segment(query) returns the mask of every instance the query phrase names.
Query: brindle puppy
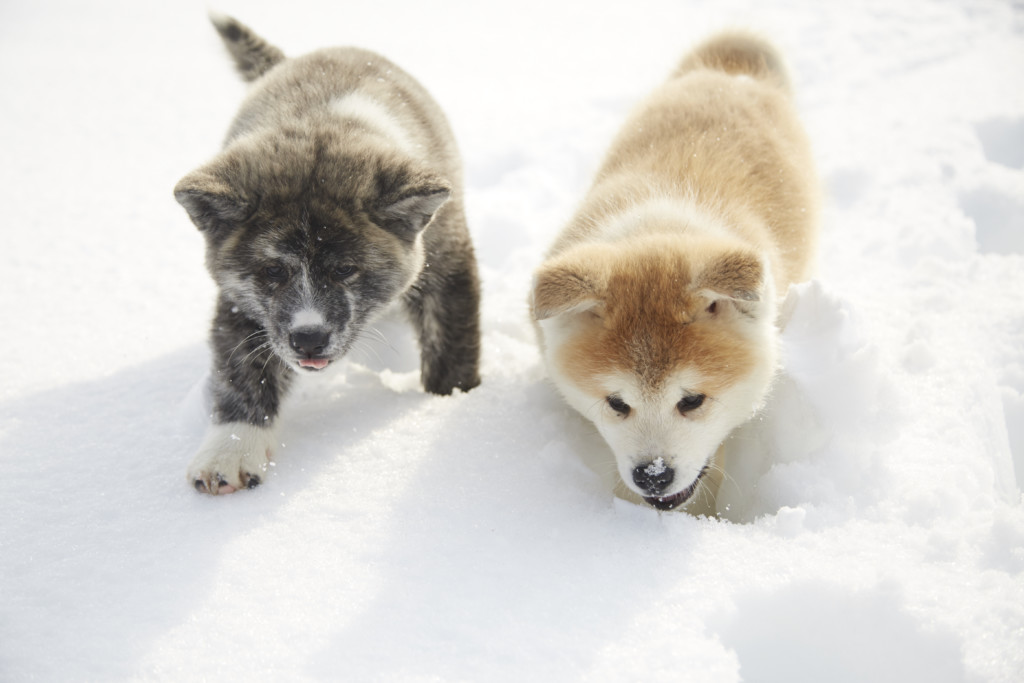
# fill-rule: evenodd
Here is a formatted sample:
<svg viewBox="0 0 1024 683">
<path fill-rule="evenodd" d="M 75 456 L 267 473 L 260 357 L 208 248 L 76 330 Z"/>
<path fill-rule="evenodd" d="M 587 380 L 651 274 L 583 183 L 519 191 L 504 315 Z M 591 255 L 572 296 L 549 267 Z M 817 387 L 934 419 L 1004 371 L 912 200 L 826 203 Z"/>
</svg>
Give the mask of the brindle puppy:
<svg viewBox="0 0 1024 683">
<path fill-rule="evenodd" d="M 394 301 L 401 302 L 419 337 L 423 388 L 440 395 L 479 384 L 479 287 L 474 255 L 463 212 L 460 163 L 453 137 L 441 110 L 422 87 L 401 69 L 378 55 L 356 48 L 324 49 L 292 60 L 231 17 L 216 16 L 211 17 L 244 79 L 253 83 L 217 157 L 179 181 L 174 194 L 207 239 L 206 264 L 220 291 L 211 333 L 213 422 L 188 470 L 188 481 L 200 491 L 215 494 L 261 484 L 275 443 L 273 429 L 281 401 L 296 373 L 320 373 L 345 355 L 371 322 Z"/>
</svg>

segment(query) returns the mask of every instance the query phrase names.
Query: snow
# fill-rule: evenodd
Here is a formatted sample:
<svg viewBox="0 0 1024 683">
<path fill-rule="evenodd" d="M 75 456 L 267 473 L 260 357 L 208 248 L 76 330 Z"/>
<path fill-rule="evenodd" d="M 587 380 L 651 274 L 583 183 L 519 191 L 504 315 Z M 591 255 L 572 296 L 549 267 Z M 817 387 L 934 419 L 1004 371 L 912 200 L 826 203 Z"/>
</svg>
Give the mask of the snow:
<svg viewBox="0 0 1024 683">
<path fill-rule="evenodd" d="M 284 412 L 276 461 L 265 486 L 218 499 L 199 495 L 185 482 L 185 467 L 202 437 L 207 412 L 202 387 L 213 289 L 202 265 L 202 239 L 170 194 L 177 179 L 214 153 L 243 92 L 199 2 L 7 2 L 0 10 L 0 189 L 3 208 L 0 374 L 0 680 L 804 681 L 1024 681 L 1024 199 L 1024 5 L 996 0 L 872 0 L 856 3 L 641 0 L 607 8 L 584 2 L 430 3 L 225 2 L 218 4 L 292 55 L 330 44 L 355 44 L 384 53 L 420 78 L 448 112 L 465 158 L 468 213 L 484 278 L 483 384 L 471 393 L 441 399 L 418 390 L 415 353 L 403 326 L 381 327 L 388 341 L 359 350 L 325 382 L 306 381 Z M 828 195 L 818 278 L 791 291 L 783 347 L 785 365 L 766 411 L 728 442 L 736 476 L 722 488 L 727 510 L 720 521 L 657 511 L 614 498 L 612 458 L 591 426 L 567 408 L 545 378 L 524 306 L 531 271 L 585 189 L 604 149 L 631 105 L 664 77 L 685 50 L 717 28 L 739 23 L 766 32 L 785 52 Z"/>
<path fill-rule="evenodd" d="M 667 468 L 662 457 L 658 457 L 649 465 L 645 468 L 645 472 L 650 476 L 654 477 L 663 474 Z"/>
</svg>

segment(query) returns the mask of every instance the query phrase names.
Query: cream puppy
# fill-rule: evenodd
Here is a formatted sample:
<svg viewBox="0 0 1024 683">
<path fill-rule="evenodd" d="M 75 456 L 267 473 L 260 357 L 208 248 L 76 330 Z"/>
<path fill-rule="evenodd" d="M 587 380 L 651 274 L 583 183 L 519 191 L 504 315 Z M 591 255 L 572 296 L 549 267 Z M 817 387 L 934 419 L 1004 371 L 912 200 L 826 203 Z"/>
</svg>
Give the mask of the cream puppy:
<svg viewBox="0 0 1024 683">
<path fill-rule="evenodd" d="M 715 494 L 725 471 L 719 447 L 732 430 L 753 416 L 765 402 L 777 366 L 777 300 L 791 284 L 808 278 L 816 243 L 818 190 L 811 154 L 790 98 L 788 78 L 774 49 L 756 36 L 733 32 L 717 35 L 684 58 L 678 69 L 637 108 L 619 132 L 578 211 L 555 242 L 534 278 L 531 306 L 549 375 L 571 406 L 593 422 L 614 453 L 621 479 L 628 491 L 661 511 L 683 506 L 692 513 L 713 514 Z"/>
</svg>

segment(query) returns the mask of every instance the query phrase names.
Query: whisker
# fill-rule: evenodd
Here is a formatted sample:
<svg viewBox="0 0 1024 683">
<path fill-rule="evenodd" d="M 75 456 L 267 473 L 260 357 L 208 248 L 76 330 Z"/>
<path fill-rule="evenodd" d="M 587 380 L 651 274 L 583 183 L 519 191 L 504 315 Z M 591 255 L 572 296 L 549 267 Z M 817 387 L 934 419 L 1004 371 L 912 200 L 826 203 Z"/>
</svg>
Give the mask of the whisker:
<svg viewBox="0 0 1024 683">
<path fill-rule="evenodd" d="M 230 352 L 227 361 L 229 362 L 237 350 L 245 343 L 261 335 L 269 336 L 269 333 L 264 329 L 260 329 L 244 337 Z"/>
<path fill-rule="evenodd" d="M 717 464 L 709 463 L 704 469 L 721 475 L 721 480 L 717 491 L 712 492 L 709 487 L 702 486 L 704 499 L 706 504 L 709 496 L 712 504 L 711 507 L 715 510 L 717 515 L 720 516 L 718 509 L 717 493 L 720 491 L 722 486 L 727 483 L 731 483 L 738 486 L 738 484 L 725 468 Z"/>
<path fill-rule="evenodd" d="M 378 341 L 384 344 L 391 350 L 397 353 L 397 349 L 393 346 L 387 338 L 378 328 L 372 327 L 362 330 L 360 333 L 360 339 L 364 333 L 371 332 L 375 335 L 376 339 L 370 339 L 370 341 Z"/>
<path fill-rule="evenodd" d="M 272 349 L 272 344 L 269 340 L 257 346 L 244 357 L 239 361 L 239 365 L 244 365 L 250 358 L 254 357 L 258 358 L 258 354 L 267 349 Z"/>
<path fill-rule="evenodd" d="M 722 485 L 729 483 L 739 488 L 739 483 L 725 468 L 719 465 L 709 465 L 709 470 L 721 475 L 721 481 L 719 487 L 719 491 Z"/>
<path fill-rule="evenodd" d="M 385 364 L 385 362 L 375 348 L 363 342 L 369 341 L 358 336 L 353 341 L 349 352 L 356 352 L 362 354 L 364 358 L 368 358 L 368 354 L 372 353 L 380 364 Z"/>
<path fill-rule="evenodd" d="M 274 352 L 272 346 L 268 343 L 267 345 L 269 352 L 265 361 L 260 371 L 260 376 L 262 377 L 271 359 L 279 357 Z"/>
</svg>

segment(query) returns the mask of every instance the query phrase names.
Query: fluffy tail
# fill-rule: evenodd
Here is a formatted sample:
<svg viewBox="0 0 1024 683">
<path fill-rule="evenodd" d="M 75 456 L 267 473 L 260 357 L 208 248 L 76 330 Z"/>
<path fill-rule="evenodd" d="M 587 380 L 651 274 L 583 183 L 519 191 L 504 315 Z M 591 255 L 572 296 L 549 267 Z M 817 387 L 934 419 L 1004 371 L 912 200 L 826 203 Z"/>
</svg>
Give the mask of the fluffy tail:
<svg viewBox="0 0 1024 683">
<path fill-rule="evenodd" d="M 790 88 L 790 81 L 785 67 L 780 56 L 773 46 L 762 38 L 754 34 L 738 31 L 731 31 L 718 34 L 700 45 L 685 57 L 672 76 L 677 77 L 698 69 L 720 70 L 730 74 L 745 74 L 755 78 L 768 81 L 788 92 Z"/>
<path fill-rule="evenodd" d="M 235 63 L 237 70 L 245 81 L 251 82 L 257 79 L 278 63 L 285 59 L 284 53 L 276 47 L 268 43 L 246 26 L 232 17 L 216 13 L 210 13 L 210 20 L 222 38 Z"/>
</svg>

